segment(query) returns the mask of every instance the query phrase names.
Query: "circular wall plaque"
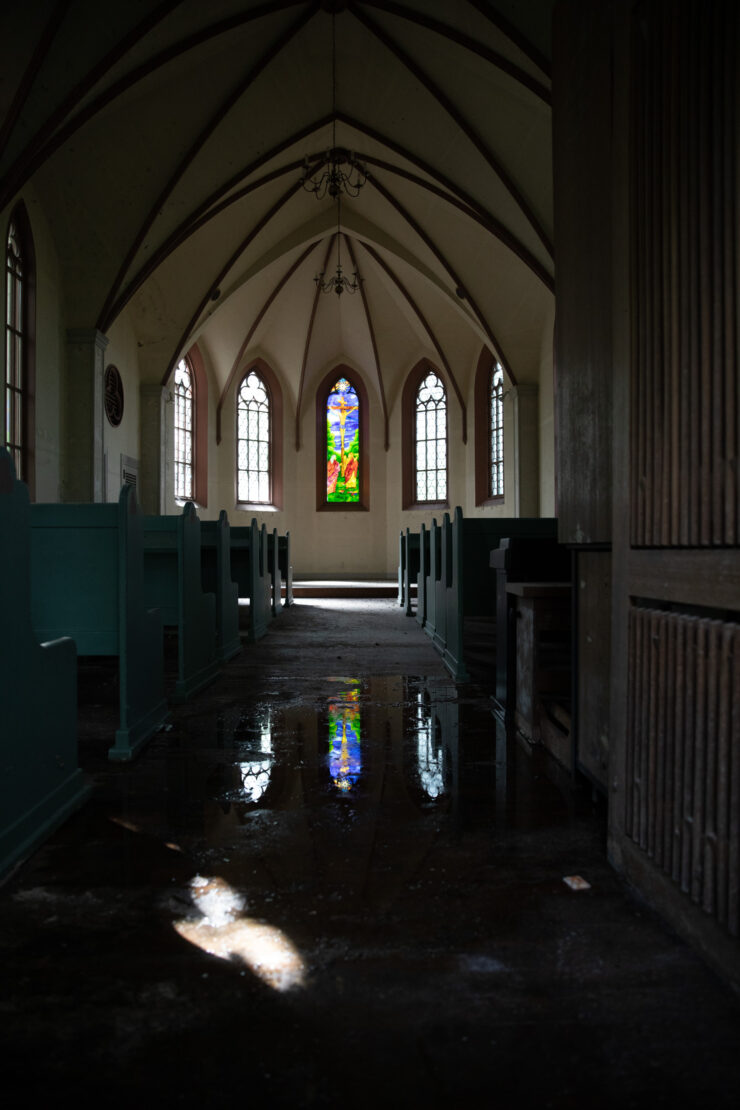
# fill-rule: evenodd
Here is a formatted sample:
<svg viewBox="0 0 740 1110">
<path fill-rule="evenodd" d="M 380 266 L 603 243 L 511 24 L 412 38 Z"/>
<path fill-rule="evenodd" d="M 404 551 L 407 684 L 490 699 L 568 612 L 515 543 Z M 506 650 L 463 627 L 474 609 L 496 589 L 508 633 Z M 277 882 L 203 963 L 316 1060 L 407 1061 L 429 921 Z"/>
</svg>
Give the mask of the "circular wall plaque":
<svg viewBox="0 0 740 1110">
<path fill-rule="evenodd" d="M 104 403 L 106 416 L 110 424 L 114 427 L 119 426 L 123 417 L 124 405 L 124 395 L 122 379 L 118 370 L 114 365 L 110 365 L 105 369 L 104 386 Z"/>
</svg>

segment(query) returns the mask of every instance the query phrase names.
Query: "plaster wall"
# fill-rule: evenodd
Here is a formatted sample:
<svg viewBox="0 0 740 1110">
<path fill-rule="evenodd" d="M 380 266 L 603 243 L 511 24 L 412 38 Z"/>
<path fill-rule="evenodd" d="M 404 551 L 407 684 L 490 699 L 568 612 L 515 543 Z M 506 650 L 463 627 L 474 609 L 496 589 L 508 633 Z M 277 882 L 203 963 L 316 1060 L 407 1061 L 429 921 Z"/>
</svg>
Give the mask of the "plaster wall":
<svg viewBox="0 0 740 1110">
<path fill-rule="evenodd" d="M 136 460 L 141 466 L 138 350 L 136 337 L 127 316 L 125 312 L 115 321 L 108 334 L 108 344 L 104 356 L 105 368 L 113 364 L 121 375 L 124 398 L 122 422 L 114 428 L 105 417 L 103 421 L 104 499 L 109 502 L 116 502 L 119 498 L 122 481 L 121 476 L 122 456 Z"/>
</svg>

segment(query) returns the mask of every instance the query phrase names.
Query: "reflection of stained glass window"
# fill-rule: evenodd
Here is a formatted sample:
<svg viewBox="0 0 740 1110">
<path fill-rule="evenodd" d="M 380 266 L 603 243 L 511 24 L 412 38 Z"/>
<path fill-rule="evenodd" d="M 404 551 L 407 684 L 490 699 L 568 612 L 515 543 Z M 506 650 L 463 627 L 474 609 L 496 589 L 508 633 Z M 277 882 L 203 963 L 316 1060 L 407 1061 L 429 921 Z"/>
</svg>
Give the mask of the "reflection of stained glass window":
<svg viewBox="0 0 740 1110">
<path fill-rule="evenodd" d="M 271 419 L 269 395 L 265 383 L 253 369 L 243 380 L 239 389 L 237 405 L 237 500 L 241 502 L 258 503 L 269 503 L 271 498 L 270 481 L 270 423 Z"/>
<path fill-rule="evenodd" d="M 419 693 L 417 697 L 417 718 L 416 722 L 417 742 L 417 762 L 419 778 L 423 789 L 430 798 L 435 799 L 439 797 L 445 792 L 444 779 L 444 750 L 437 740 L 432 715 L 423 694 Z"/>
<path fill-rule="evenodd" d="M 247 801 L 253 803 L 257 802 L 265 792 L 269 784 L 274 758 L 271 735 L 270 723 L 269 718 L 261 725 L 259 744 L 259 754 L 255 753 L 255 757 L 247 761 L 240 762 L 239 767 L 243 790 Z"/>
<path fill-rule="evenodd" d="M 499 497 L 504 495 L 504 474 L 503 470 L 504 462 L 503 439 L 503 373 L 501 365 L 497 363 L 492 369 L 489 388 L 490 444 L 490 478 L 489 497 Z"/>
<path fill-rule="evenodd" d="M 447 501 L 447 423 L 445 387 L 439 377 L 430 370 L 421 382 L 416 394 L 415 415 L 415 480 L 417 502 L 430 502 Z"/>
<path fill-rule="evenodd" d="M 359 502 L 359 472 L 360 458 L 359 435 L 359 398 L 354 388 L 346 378 L 342 377 L 336 382 L 327 399 L 327 502 Z"/>
<path fill-rule="evenodd" d="M 361 772 L 361 754 L 360 745 L 361 737 L 359 695 L 358 689 L 354 688 L 335 698 L 331 698 L 329 704 L 330 773 L 335 786 L 343 793 L 349 793 L 356 784 Z"/>
<path fill-rule="evenodd" d="M 174 382 L 174 449 L 175 497 L 180 500 L 191 500 L 193 496 L 193 439 L 193 401 L 194 397 L 193 376 L 187 363 L 183 358 L 176 368 Z"/>
</svg>

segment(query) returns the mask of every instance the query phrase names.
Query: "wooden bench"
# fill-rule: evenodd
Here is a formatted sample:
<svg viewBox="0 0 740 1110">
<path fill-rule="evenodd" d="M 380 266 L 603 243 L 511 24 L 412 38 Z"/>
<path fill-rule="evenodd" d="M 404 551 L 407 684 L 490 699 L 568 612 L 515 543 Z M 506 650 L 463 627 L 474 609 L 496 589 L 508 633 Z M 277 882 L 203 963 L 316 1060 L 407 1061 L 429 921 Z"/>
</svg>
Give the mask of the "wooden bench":
<svg viewBox="0 0 740 1110">
<path fill-rule="evenodd" d="M 86 800 L 91 789 L 77 765 L 77 670 L 75 645 L 69 637 L 41 644 L 32 630 L 30 591 L 30 520 L 28 490 L 16 477 L 11 457 L 4 447 L 0 451 L 0 611 L 3 615 L 0 645 L 0 875 L 4 875 L 31 852 Z"/>
<path fill-rule="evenodd" d="M 413 609 L 411 603 L 412 584 L 418 588 L 418 580 L 420 561 L 420 554 L 421 534 L 413 532 L 408 528 L 400 532 L 399 545 L 398 593 L 398 602 L 400 606 L 404 607 L 406 615 L 413 616 Z"/>
<path fill-rule="evenodd" d="M 238 654 L 242 647 L 239 631 L 238 584 L 232 580 L 231 565 L 230 529 L 226 511 L 222 510 L 217 521 L 201 521 L 201 566 L 203 591 L 213 593 L 216 599 L 216 654 L 219 661 L 224 662 Z"/>
<path fill-rule="evenodd" d="M 238 586 L 239 599 L 249 599 L 248 639 L 255 641 L 266 634 L 272 617 L 272 582 L 269 570 L 267 531 L 264 524 L 259 528 L 254 518 L 249 526 L 232 527 L 230 531 L 232 575 Z"/>
<path fill-rule="evenodd" d="M 272 533 L 268 533 L 268 568 L 271 580 L 271 590 L 272 600 L 271 605 L 273 617 L 277 615 L 283 607 L 294 604 L 293 585 L 293 572 L 290 548 L 290 533 L 288 532 L 283 536 L 279 535 L 275 527 Z"/>
<path fill-rule="evenodd" d="M 36 504 L 31 506 L 31 623 L 38 638 L 43 641 L 72 636 L 79 656 L 109 656 L 118 658 L 119 686 L 119 725 L 108 758 L 119 761 L 130 760 L 168 716 L 165 696 L 161 614 L 146 602 L 143 574 L 143 518 L 139 512 L 133 487 L 124 485 L 117 504 Z"/>
<path fill-rule="evenodd" d="M 456 507 L 452 522 L 446 513 L 440 537 L 440 567 L 436 587 L 437 591 L 434 641 L 454 679 L 466 681 L 470 676 L 465 661 L 465 620 L 472 617 L 486 618 L 490 623 L 492 633 L 496 628 L 496 597 L 495 582 L 490 567 L 490 551 L 499 545 L 501 539 L 513 536 L 556 537 L 557 523 L 555 518 L 463 517 L 461 507 Z"/>
<path fill-rule="evenodd" d="M 431 536 L 430 531 L 422 522 L 419 534 L 419 563 L 416 580 L 417 590 L 416 620 L 423 629 L 427 618 L 427 590 L 426 586 L 430 560 L 430 544 Z"/>
<path fill-rule="evenodd" d="M 161 609 L 162 624 L 178 630 L 178 674 L 173 695 L 175 701 L 185 701 L 217 677 L 219 670 L 216 634 L 216 596 L 203 591 L 201 561 L 201 524 L 193 504 L 188 502 L 180 515 L 150 516 L 144 518 L 144 585 L 146 604 Z"/>
<path fill-rule="evenodd" d="M 422 627 L 433 640 L 438 636 L 437 623 L 438 615 L 437 611 L 438 591 L 437 585 L 441 575 L 442 543 L 442 530 L 434 518 L 429 529 L 420 534 L 420 567 L 417 582 L 417 619 Z"/>
</svg>

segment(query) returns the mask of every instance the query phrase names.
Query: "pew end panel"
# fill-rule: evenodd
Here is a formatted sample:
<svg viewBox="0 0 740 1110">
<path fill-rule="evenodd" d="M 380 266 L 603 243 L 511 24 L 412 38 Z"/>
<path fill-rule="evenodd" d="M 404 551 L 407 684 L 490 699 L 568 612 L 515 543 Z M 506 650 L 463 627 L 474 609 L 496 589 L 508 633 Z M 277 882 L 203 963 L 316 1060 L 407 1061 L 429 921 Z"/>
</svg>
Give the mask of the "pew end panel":
<svg viewBox="0 0 740 1110">
<path fill-rule="evenodd" d="M 293 605 L 295 601 L 293 591 L 293 571 L 290 532 L 288 530 L 285 535 L 278 538 L 279 565 L 285 592 L 285 606 Z"/>
<path fill-rule="evenodd" d="M 11 457 L 6 449 L 0 449 L 0 607 L 4 629 L 0 641 L 0 699 L 2 718 L 0 733 L 0 877 L 18 865 L 88 799 L 91 787 L 78 766 L 77 721 L 77 669 L 75 644 L 68 638 L 40 644 L 32 629 L 30 613 L 30 520 L 28 492 L 25 484 L 17 480 Z"/>
<path fill-rule="evenodd" d="M 201 521 L 201 568 L 202 586 L 204 593 L 214 593 L 216 600 L 216 619 L 217 656 L 220 662 L 228 661 L 241 651 L 241 640 L 239 632 L 238 585 L 232 580 L 231 565 L 230 527 L 226 510 L 221 510 L 218 521 Z"/>
</svg>

